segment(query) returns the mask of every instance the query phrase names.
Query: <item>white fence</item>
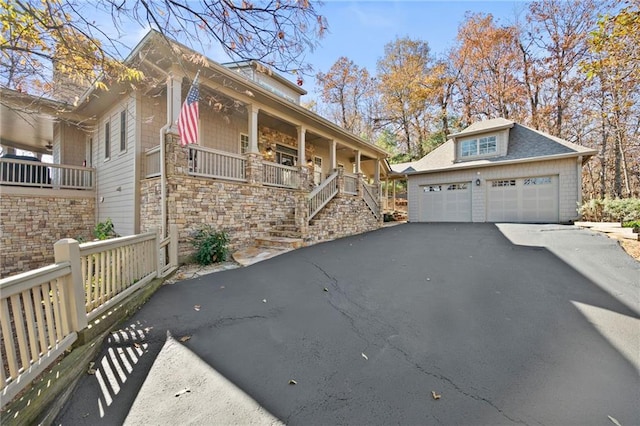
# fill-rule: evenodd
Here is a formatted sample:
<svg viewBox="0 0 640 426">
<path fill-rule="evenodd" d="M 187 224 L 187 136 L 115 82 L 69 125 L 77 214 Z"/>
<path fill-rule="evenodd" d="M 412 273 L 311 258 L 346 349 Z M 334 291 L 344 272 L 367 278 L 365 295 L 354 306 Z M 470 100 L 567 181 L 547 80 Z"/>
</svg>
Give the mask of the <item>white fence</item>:
<svg viewBox="0 0 640 426">
<path fill-rule="evenodd" d="M 291 166 L 287 166 L 276 163 L 264 161 L 263 164 L 263 185 L 291 188 L 299 188 L 299 172 L 297 167 Z"/>
<path fill-rule="evenodd" d="M 177 266 L 177 228 L 172 225 L 169 238 L 161 239 L 158 232 L 83 244 L 71 239 L 60 240 L 54 246 L 55 264 L 0 280 L 0 327 L 1 333 L 0 362 L 3 366 L 0 371 L 2 407 L 9 401 L 70 347 L 77 338 L 77 333 L 87 327 L 87 323 L 157 277 L 165 276 Z"/>
<path fill-rule="evenodd" d="M 246 160 L 244 156 L 214 149 L 191 145 L 189 148 L 189 174 L 195 176 L 218 178 L 239 181 L 246 181 Z"/>
<path fill-rule="evenodd" d="M 95 169 L 86 167 L 64 165 L 60 164 L 43 163 L 38 161 L 32 161 L 4 158 L 0 158 L 0 184 L 29 187 L 63 189 L 93 190 L 95 179 Z"/>
</svg>

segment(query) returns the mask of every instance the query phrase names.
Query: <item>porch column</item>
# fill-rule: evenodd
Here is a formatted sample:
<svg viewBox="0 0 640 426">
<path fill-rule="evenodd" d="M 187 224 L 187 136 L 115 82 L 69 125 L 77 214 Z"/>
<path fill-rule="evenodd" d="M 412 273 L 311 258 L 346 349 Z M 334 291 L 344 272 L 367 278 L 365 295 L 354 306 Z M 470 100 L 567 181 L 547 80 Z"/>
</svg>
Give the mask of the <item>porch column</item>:
<svg viewBox="0 0 640 426">
<path fill-rule="evenodd" d="M 182 99 L 181 95 L 182 83 L 182 78 L 172 73 L 167 80 L 167 117 L 170 118 L 172 132 L 177 132 L 177 122 L 181 107 Z"/>
<path fill-rule="evenodd" d="M 356 150 L 355 153 L 355 173 L 357 174 L 361 173 L 361 152 L 360 150 Z"/>
<path fill-rule="evenodd" d="M 393 180 L 392 199 L 392 210 L 395 211 L 396 207 L 396 180 Z"/>
<path fill-rule="evenodd" d="M 374 181 L 376 185 L 379 185 L 380 181 L 380 160 L 378 159 L 376 159 L 374 165 Z"/>
<path fill-rule="evenodd" d="M 306 155 L 305 151 L 306 135 L 306 128 L 303 126 L 296 126 L 298 137 L 298 166 L 306 166 Z"/>
<path fill-rule="evenodd" d="M 249 144 L 248 151 L 250 153 L 259 153 L 258 146 L 258 118 L 259 108 L 252 104 L 251 105 L 247 105 L 248 119 Z"/>
<path fill-rule="evenodd" d="M 336 150 L 337 144 L 335 140 L 330 140 L 330 148 L 329 152 L 330 158 L 330 171 L 332 172 L 337 168 L 336 155 Z"/>
</svg>

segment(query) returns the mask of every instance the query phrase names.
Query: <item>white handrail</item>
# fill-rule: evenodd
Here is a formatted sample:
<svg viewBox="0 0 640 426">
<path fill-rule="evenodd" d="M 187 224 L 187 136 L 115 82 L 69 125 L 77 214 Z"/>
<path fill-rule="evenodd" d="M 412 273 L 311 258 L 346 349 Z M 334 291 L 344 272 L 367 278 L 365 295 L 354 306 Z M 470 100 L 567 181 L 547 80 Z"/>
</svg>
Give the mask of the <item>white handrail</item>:
<svg viewBox="0 0 640 426">
<path fill-rule="evenodd" d="M 14 159 L 6 158 L 0 158 L 0 184 L 44 188 L 67 189 L 94 190 L 95 169 L 87 167 L 66 165 Z"/>
<path fill-rule="evenodd" d="M 195 176 L 218 178 L 222 179 L 240 181 L 246 181 L 246 159 L 243 155 L 227 152 L 205 147 L 191 145 L 189 148 L 189 174 Z"/>
<path fill-rule="evenodd" d="M 272 162 L 263 161 L 263 185 L 273 186 L 296 189 L 299 185 L 299 171 L 297 167 L 284 165 Z"/>
<path fill-rule="evenodd" d="M 338 194 L 338 173 L 337 171 L 332 174 L 309 194 L 308 199 L 308 205 L 309 211 L 308 222 L 332 199 Z"/>
<path fill-rule="evenodd" d="M 379 205 L 377 201 L 377 197 L 372 193 L 375 186 L 373 188 L 363 182 L 362 184 L 363 190 L 363 198 L 365 202 L 376 218 L 379 219 Z"/>
</svg>

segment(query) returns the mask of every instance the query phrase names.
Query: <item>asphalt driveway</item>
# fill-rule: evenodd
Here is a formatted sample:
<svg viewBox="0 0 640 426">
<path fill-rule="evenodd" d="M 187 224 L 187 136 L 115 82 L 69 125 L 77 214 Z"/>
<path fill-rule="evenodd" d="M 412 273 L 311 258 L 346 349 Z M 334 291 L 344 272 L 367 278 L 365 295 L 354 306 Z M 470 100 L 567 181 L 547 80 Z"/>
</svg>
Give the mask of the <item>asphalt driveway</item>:
<svg viewBox="0 0 640 426">
<path fill-rule="evenodd" d="M 294 425 L 371 424 L 483 424 L 575 425 L 640 424 L 640 319 L 640 264 L 625 254 L 615 241 L 585 230 L 559 226 L 468 224 L 407 224 L 298 250 L 248 267 L 218 273 L 162 287 L 119 334 L 112 335 L 96 363 L 101 373 L 83 377 L 55 424 L 184 424 L 257 423 L 282 422 Z M 248 420 L 236 406 L 223 418 L 218 403 L 228 396 L 207 386 L 208 375 L 199 371 L 212 371 L 252 402 L 265 417 Z M 173 357 L 163 356 L 169 341 Z M 155 392 L 156 397 L 142 398 L 145 393 Z M 119 353 L 121 362 L 108 361 Z M 193 377 L 178 383 L 189 371 Z"/>
</svg>

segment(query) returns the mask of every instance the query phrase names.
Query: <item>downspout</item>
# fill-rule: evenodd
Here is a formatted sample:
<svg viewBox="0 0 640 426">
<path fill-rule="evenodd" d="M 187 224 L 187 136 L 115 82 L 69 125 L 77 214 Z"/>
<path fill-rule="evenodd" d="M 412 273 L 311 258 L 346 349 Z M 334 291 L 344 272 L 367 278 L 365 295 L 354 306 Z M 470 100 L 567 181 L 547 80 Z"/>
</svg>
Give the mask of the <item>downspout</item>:
<svg viewBox="0 0 640 426">
<path fill-rule="evenodd" d="M 579 210 L 582 205 L 582 165 L 583 157 L 579 156 L 577 159 L 576 174 L 577 182 L 577 218 L 581 220 L 581 215 L 579 214 Z"/>
<path fill-rule="evenodd" d="M 159 136 L 160 140 L 160 166 L 161 202 L 161 234 L 164 239 L 167 235 L 166 231 L 167 213 L 166 189 L 167 185 L 166 180 L 166 163 L 165 158 L 166 142 L 165 137 L 168 129 L 170 129 L 172 125 L 173 109 L 173 104 L 172 100 L 173 96 L 173 81 L 167 73 L 167 122 L 160 130 Z"/>
</svg>

